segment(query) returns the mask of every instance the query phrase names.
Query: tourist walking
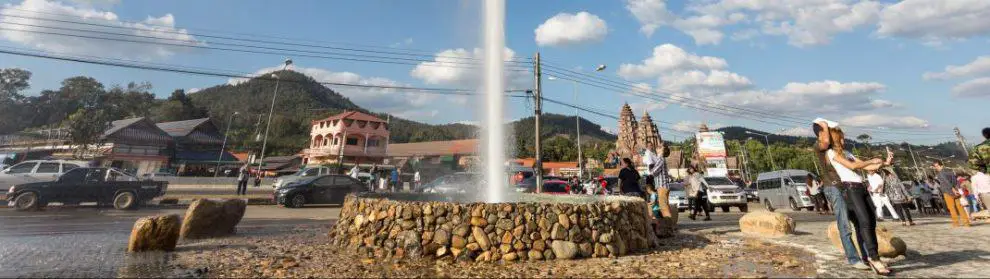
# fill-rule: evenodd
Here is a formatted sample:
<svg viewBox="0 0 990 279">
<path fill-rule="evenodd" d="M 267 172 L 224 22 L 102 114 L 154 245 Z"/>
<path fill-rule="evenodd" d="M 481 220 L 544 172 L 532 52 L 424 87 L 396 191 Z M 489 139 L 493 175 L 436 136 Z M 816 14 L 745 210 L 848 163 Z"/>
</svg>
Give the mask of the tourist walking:
<svg viewBox="0 0 990 279">
<path fill-rule="evenodd" d="M 357 164 L 356 164 L 350 169 L 349 174 L 350 177 L 355 179 L 359 179 L 359 176 L 360 170 Z"/>
<path fill-rule="evenodd" d="M 399 174 L 398 169 L 393 169 L 391 173 L 389 183 L 389 187 L 391 192 L 396 192 L 398 191 L 400 182 L 399 181 Z"/>
<path fill-rule="evenodd" d="M 711 221 L 707 195 L 707 187 L 706 183 L 702 178 L 700 173 L 692 167 L 687 168 L 688 180 L 685 186 L 685 191 L 689 199 L 689 207 L 692 211 L 688 218 L 695 220 L 698 213 L 702 211 L 705 215 L 704 221 Z"/>
<path fill-rule="evenodd" d="M 838 128 L 838 123 L 819 118 L 814 120 L 812 126 L 813 132 L 817 139 L 815 147 L 815 151 L 818 161 L 818 165 L 822 167 L 821 180 L 822 190 L 828 200 L 830 209 L 835 216 L 840 240 L 848 263 L 854 268 L 862 270 L 869 270 L 870 268 L 859 255 L 853 242 L 852 233 L 849 226 L 849 211 L 847 207 L 847 203 L 844 197 L 845 187 L 842 183 L 838 174 L 828 158 L 827 152 L 832 150 L 833 146 L 830 128 Z"/>
<path fill-rule="evenodd" d="M 622 167 L 619 173 L 620 194 L 630 196 L 643 197 L 643 194 L 639 184 L 641 177 L 632 161 L 628 158 L 622 158 Z"/>
<path fill-rule="evenodd" d="M 960 200 L 966 197 L 959 195 L 956 174 L 950 170 L 944 168 L 944 165 L 941 160 L 935 160 L 932 164 L 933 169 L 936 171 L 939 185 L 938 189 L 941 193 L 951 218 L 953 227 L 957 227 L 961 225 L 966 227 L 970 227 L 969 217 Z"/>
<path fill-rule="evenodd" d="M 892 217 L 896 221 L 900 219 L 891 202 L 885 193 L 885 183 L 883 177 L 875 170 L 871 170 L 866 173 L 868 173 L 867 180 L 869 184 L 869 189 L 872 202 L 876 209 L 876 217 L 878 222 L 882 222 L 885 216 L 883 209 L 885 208 L 890 212 Z"/>
<path fill-rule="evenodd" d="M 832 149 L 826 152 L 831 165 L 836 171 L 846 191 L 846 196 L 849 202 L 849 206 L 854 213 L 848 216 L 855 229 L 860 250 L 864 259 L 874 272 L 881 275 L 890 274 L 890 270 L 880 259 L 876 234 L 876 218 L 875 211 L 871 203 L 869 192 L 866 186 L 862 183 L 863 179 L 855 170 L 865 170 L 869 171 L 878 169 L 884 165 L 890 164 L 893 158 L 888 151 L 886 163 L 877 158 L 866 161 L 860 160 L 844 149 L 845 134 L 840 127 L 830 128 L 831 135 Z"/>
<path fill-rule="evenodd" d="M 879 171 L 883 177 L 884 183 L 884 192 L 889 201 L 900 218 L 902 225 L 907 226 L 911 226 L 915 225 L 908 206 L 911 202 L 911 197 L 910 193 L 903 183 L 899 179 L 895 173 L 886 168 Z"/>
<path fill-rule="evenodd" d="M 419 188 L 421 184 L 421 178 L 420 173 L 418 170 L 414 172 L 413 183 L 414 181 L 414 189 L 419 189 Z"/>
<path fill-rule="evenodd" d="M 236 190 L 236 195 L 246 195 L 246 191 L 248 183 L 250 176 L 250 170 L 246 164 L 239 169 L 238 173 L 238 182 Z"/>
</svg>

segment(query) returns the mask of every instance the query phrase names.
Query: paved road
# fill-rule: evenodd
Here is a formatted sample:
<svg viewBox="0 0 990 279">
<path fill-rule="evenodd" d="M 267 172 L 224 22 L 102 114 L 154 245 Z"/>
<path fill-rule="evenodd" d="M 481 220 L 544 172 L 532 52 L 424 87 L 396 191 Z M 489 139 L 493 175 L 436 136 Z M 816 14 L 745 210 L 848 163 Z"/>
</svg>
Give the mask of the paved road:
<svg viewBox="0 0 990 279">
<path fill-rule="evenodd" d="M 887 260 L 898 277 L 955 277 L 960 278 L 987 277 L 990 271 L 990 224 L 980 223 L 968 228 L 950 228 L 950 221 L 947 216 L 915 216 L 916 227 L 902 227 L 899 222 L 882 222 L 878 224 L 884 226 L 907 243 L 908 251 L 906 256 Z M 820 215 L 806 211 L 794 212 L 787 210 L 779 210 L 795 219 L 797 223 L 797 235 L 774 239 L 771 242 L 803 248 L 816 254 L 819 276 L 824 277 L 870 277 L 872 273 L 852 269 L 847 265 L 842 251 L 832 245 L 825 234 L 826 227 L 836 219 L 831 215 Z M 684 212 L 680 217 L 679 227 L 685 232 L 712 233 L 722 233 L 733 236 L 748 237 L 739 232 L 738 219 L 744 214 L 735 211 L 728 213 L 717 212 L 712 215 L 713 221 L 688 220 Z"/>
<path fill-rule="evenodd" d="M 40 212 L 19 212 L 0 207 L 0 277 L 74 277 L 167 276 L 170 271 L 164 267 L 171 256 L 161 253 L 143 253 L 139 255 L 128 255 L 125 251 L 130 231 L 136 219 L 145 216 L 160 214 L 183 214 L 184 208 L 146 208 L 135 211 L 121 211 L 88 207 L 50 207 Z M 327 227 L 339 214 L 339 207 L 311 207 L 300 209 L 289 209 L 272 206 L 249 206 L 246 215 L 238 227 L 239 234 L 250 235 L 276 235 L 302 228 Z M 180 250 L 184 242 L 180 241 Z"/>
</svg>

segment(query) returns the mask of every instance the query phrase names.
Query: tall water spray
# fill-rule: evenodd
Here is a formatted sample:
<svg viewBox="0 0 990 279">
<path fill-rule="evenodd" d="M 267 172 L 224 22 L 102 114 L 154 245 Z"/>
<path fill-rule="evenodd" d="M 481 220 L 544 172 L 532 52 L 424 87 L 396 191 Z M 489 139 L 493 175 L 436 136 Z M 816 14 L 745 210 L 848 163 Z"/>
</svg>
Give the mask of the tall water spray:
<svg viewBox="0 0 990 279">
<path fill-rule="evenodd" d="M 486 190 L 485 196 L 486 202 L 500 202 L 504 201 L 506 182 L 507 177 L 504 169 L 505 159 L 505 126 L 503 122 L 504 106 L 504 87 L 503 56 L 505 41 L 504 27 L 505 5 L 504 0 L 484 0 L 484 38 L 485 44 L 484 73 L 485 115 L 483 122 L 483 135 Z"/>
</svg>

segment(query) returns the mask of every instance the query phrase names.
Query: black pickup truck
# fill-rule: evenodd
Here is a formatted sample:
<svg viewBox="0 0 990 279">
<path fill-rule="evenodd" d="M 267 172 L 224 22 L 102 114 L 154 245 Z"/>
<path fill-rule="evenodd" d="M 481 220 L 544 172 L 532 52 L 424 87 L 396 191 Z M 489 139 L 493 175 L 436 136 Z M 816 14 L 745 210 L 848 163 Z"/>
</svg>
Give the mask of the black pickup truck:
<svg viewBox="0 0 990 279">
<path fill-rule="evenodd" d="M 8 189 L 7 195 L 8 205 L 18 210 L 34 210 L 44 206 L 51 202 L 60 202 L 64 204 L 77 204 L 83 202 L 97 202 L 98 206 L 111 204 L 117 209 L 134 209 L 152 199 L 164 195 L 167 189 L 167 182 L 137 179 L 133 176 L 115 168 L 77 168 L 63 174 L 56 181 L 19 184 Z"/>
</svg>

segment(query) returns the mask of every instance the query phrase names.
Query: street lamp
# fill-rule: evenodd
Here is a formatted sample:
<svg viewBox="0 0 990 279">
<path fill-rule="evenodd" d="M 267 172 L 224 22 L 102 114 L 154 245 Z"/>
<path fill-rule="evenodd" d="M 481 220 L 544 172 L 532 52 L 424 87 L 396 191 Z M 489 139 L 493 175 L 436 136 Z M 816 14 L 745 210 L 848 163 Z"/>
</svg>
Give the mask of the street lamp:
<svg viewBox="0 0 990 279">
<path fill-rule="evenodd" d="M 232 120 L 234 116 L 239 114 L 239 112 L 234 111 L 229 117 L 228 121 L 228 125 L 225 134 L 224 132 L 224 137 L 222 145 L 219 153 L 217 162 L 215 170 L 215 174 L 214 177 L 217 177 L 220 171 L 220 166 L 225 148 L 226 140 L 227 142 L 227 137 L 231 128 L 232 122 Z"/>
<path fill-rule="evenodd" d="M 581 136 L 580 110 L 575 107 L 576 134 L 576 141 L 578 152 L 577 158 L 579 171 L 578 176 L 581 179 L 583 179 L 583 172 L 584 168 L 583 159 L 583 155 L 580 134 Z M 576 80 L 572 80 L 573 88 L 573 92 L 575 104 L 579 103 L 578 102 L 578 84 Z M 602 72 L 606 67 L 606 65 L 602 64 L 596 67 L 596 72 Z M 548 76 L 548 80 L 558 80 L 558 78 L 554 76 Z"/>
<path fill-rule="evenodd" d="M 264 160 L 267 143 L 268 136 L 275 103 L 277 97 L 280 79 L 274 72 L 271 76 L 275 79 L 276 82 L 269 114 L 264 136 L 262 149 L 261 150 L 259 165 L 259 171 L 264 163 L 263 160 Z M 282 70 L 284 71 L 288 66 L 292 64 L 292 59 L 286 59 L 283 66 Z"/>
<path fill-rule="evenodd" d="M 747 129 L 746 133 L 749 134 L 755 135 L 762 136 L 765 138 L 766 147 L 767 149 L 767 153 L 771 161 L 772 172 L 773 171 L 775 171 L 777 167 L 776 167 L 774 159 L 770 150 L 770 147 L 768 138 L 769 134 L 766 134 L 749 131 Z"/>
</svg>

